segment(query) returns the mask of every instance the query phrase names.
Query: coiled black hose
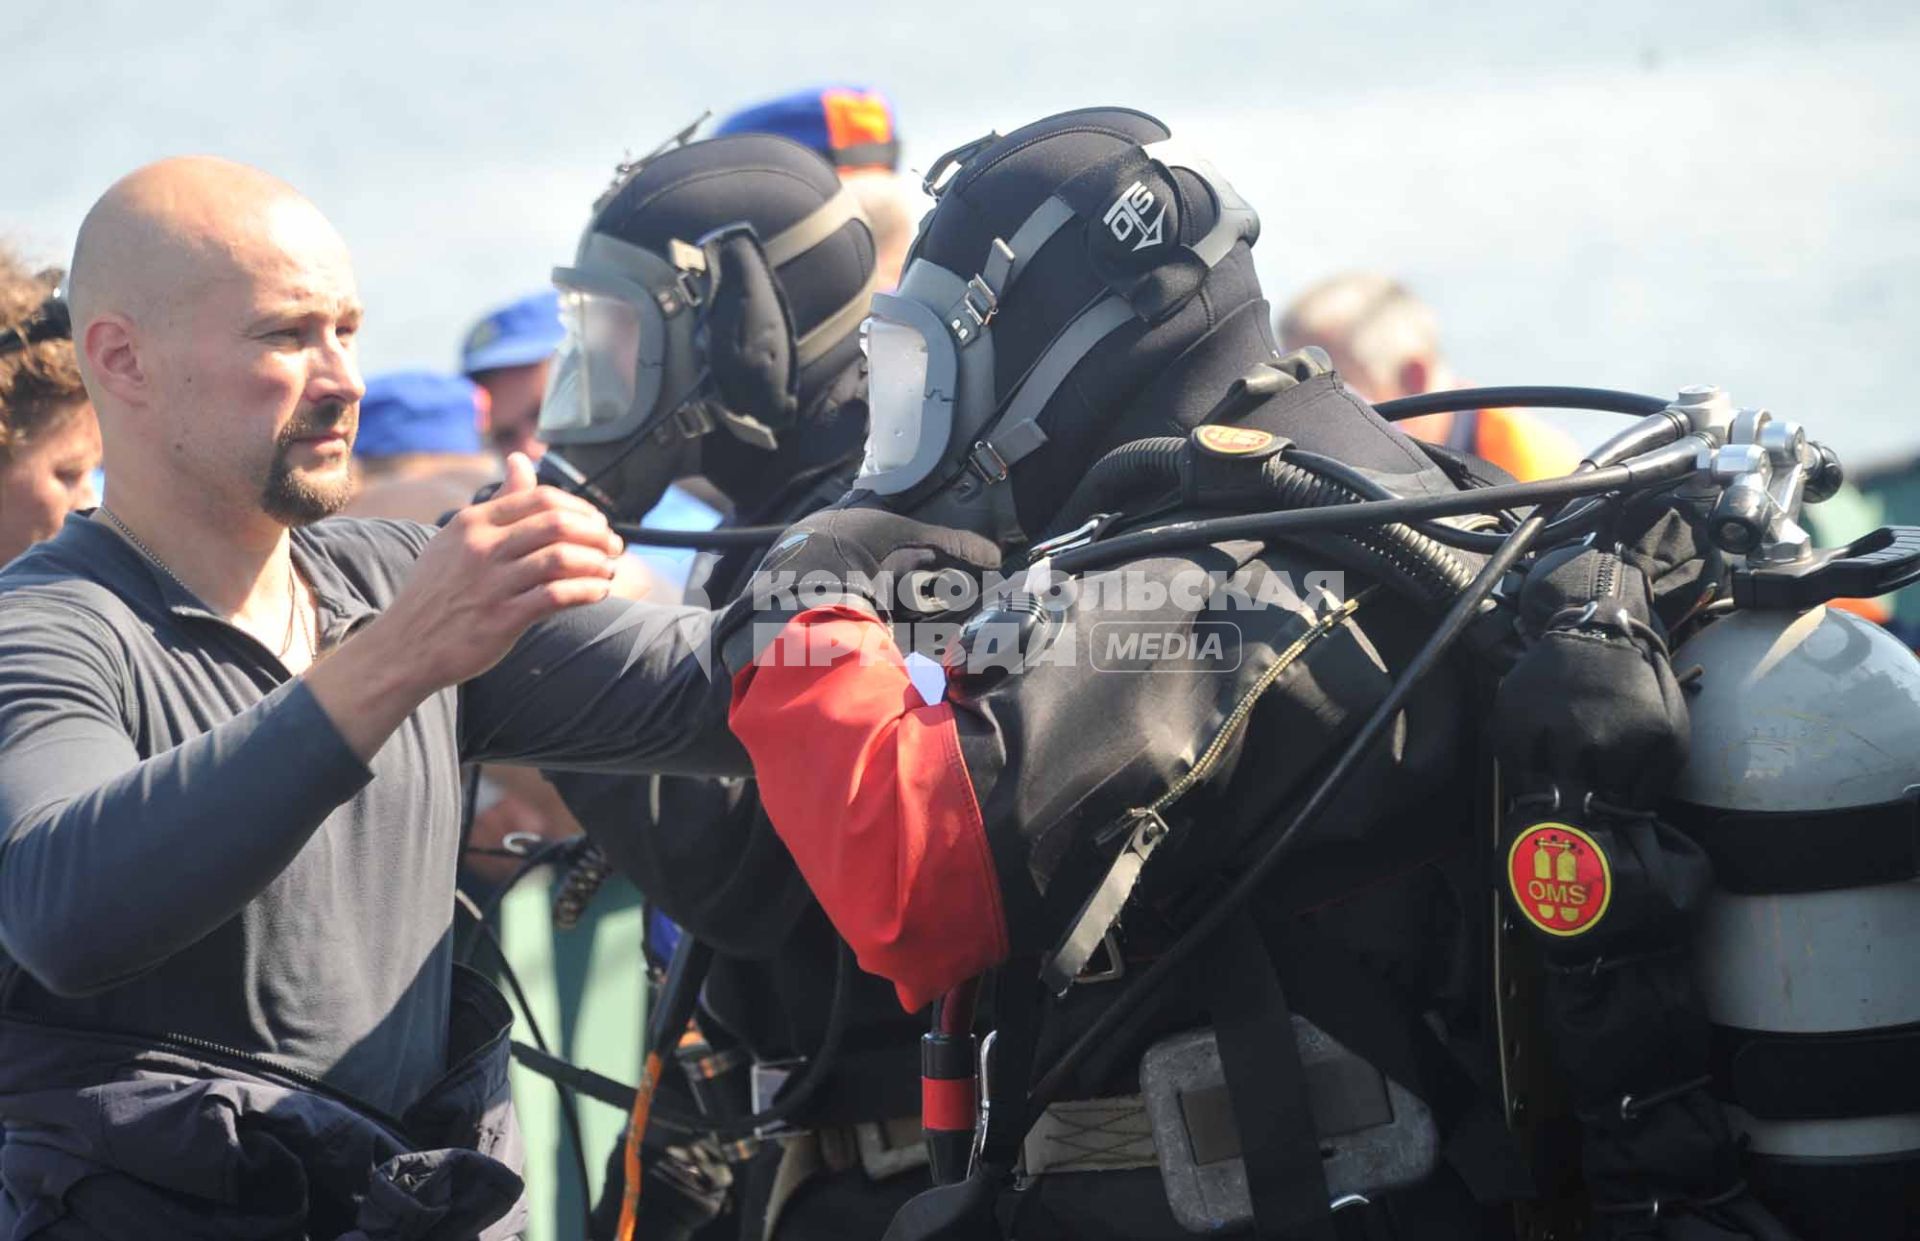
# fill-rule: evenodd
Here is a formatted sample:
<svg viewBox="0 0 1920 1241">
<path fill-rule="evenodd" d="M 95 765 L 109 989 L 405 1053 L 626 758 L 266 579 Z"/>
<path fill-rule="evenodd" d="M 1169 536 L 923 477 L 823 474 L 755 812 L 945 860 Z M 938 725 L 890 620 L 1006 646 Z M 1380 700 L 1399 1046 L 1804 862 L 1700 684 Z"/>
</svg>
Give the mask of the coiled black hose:
<svg viewBox="0 0 1920 1241">
<path fill-rule="evenodd" d="M 1437 540 L 1396 522 L 1360 530 L 1308 537 L 1313 546 L 1324 547 L 1424 604 L 1445 608 L 1472 579 L 1473 570 Z M 1125 499 L 1182 489 L 1186 478 L 1188 441 L 1178 437 L 1152 437 L 1123 444 L 1101 457 L 1075 489 L 1052 526 L 1052 531 L 1070 530 Z M 1298 466 L 1277 455 L 1266 459 L 1244 499 L 1284 510 L 1356 503 L 1368 497 L 1334 479 Z"/>
<path fill-rule="evenodd" d="M 1335 480 L 1368 501 L 1399 498 L 1389 488 L 1337 459 L 1301 450 L 1291 450 L 1288 457 L 1297 465 Z M 1505 542 L 1509 532 L 1471 530 L 1448 526 L 1438 521 L 1409 522 L 1411 528 L 1445 546 L 1481 554 L 1492 554 Z M 1591 498 L 1575 502 L 1536 539 L 1536 546 L 1551 546 L 1582 535 L 1606 513 L 1608 505 L 1604 500 Z"/>
</svg>

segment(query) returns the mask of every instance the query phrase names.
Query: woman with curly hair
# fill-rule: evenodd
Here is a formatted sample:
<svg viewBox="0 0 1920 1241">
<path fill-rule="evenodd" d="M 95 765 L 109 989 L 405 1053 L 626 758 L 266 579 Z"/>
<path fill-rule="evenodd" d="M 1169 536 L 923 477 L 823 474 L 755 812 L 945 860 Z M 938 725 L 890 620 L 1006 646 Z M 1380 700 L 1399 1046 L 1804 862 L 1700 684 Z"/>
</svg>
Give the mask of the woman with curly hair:
<svg viewBox="0 0 1920 1241">
<path fill-rule="evenodd" d="M 59 271 L 32 272 L 13 255 L 0 249 L 0 566 L 10 561 L 33 544 L 56 533 L 68 512 L 97 504 L 90 476 L 101 460 L 101 441 L 95 415 L 83 386 L 63 306 L 56 299 Z"/>
</svg>

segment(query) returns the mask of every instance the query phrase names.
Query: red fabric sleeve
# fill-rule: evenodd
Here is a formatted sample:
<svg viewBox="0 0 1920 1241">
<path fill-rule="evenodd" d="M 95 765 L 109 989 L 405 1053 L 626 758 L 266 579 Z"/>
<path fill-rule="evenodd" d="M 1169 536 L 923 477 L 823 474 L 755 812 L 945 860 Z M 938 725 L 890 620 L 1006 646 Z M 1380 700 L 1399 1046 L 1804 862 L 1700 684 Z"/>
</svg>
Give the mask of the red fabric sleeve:
<svg viewBox="0 0 1920 1241">
<path fill-rule="evenodd" d="M 854 949 L 862 968 L 893 981 L 903 1006 L 911 1012 L 1007 957 L 1008 948 L 1001 896 L 975 791 L 962 757 L 952 708 L 922 702 L 885 625 L 848 607 L 824 607 L 804 612 L 734 681 L 730 725 L 752 759 L 762 805 L 835 927 Z"/>
</svg>

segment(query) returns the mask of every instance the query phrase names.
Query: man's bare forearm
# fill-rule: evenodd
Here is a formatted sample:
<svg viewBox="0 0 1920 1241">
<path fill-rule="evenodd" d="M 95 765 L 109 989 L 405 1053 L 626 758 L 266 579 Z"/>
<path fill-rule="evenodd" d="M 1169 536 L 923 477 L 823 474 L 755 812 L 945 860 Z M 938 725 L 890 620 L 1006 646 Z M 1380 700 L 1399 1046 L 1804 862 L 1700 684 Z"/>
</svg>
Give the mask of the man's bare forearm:
<svg viewBox="0 0 1920 1241">
<path fill-rule="evenodd" d="M 374 621 L 309 668 L 302 679 L 353 753 L 364 762 L 369 761 L 396 729 L 437 689 L 416 658 L 397 646 L 382 619 Z"/>
</svg>

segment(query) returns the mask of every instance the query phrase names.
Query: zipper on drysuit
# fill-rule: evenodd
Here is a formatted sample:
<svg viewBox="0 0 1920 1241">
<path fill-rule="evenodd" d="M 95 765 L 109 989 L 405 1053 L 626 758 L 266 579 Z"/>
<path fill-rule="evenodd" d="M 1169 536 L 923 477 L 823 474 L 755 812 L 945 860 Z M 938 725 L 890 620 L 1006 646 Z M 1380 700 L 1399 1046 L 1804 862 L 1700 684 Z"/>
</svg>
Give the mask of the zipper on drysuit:
<svg viewBox="0 0 1920 1241">
<path fill-rule="evenodd" d="M 1147 806 L 1134 808 L 1096 836 L 1096 844 L 1104 846 L 1124 834 L 1125 840 L 1098 885 L 1041 969 L 1043 983 L 1057 994 L 1065 992 L 1080 975 L 1097 948 L 1111 932 L 1147 861 L 1171 831 L 1163 813 L 1188 792 L 1211 776 L 1244 726 L 1257 702 L 1309 647 L 1348 619 L 1372 588 L 1321 615 L 1277 657 L 1235 704 L 1213 738 L 1194 763 Z"/>
<path fill-rule="evenodd" d="M 1611 599 L 1615 596 L 1617 590 L 1620 559 L 1618 551 L 1603 553 L 1598 559 L 1594 581 L 1596 598 Z"/>
</svg>

